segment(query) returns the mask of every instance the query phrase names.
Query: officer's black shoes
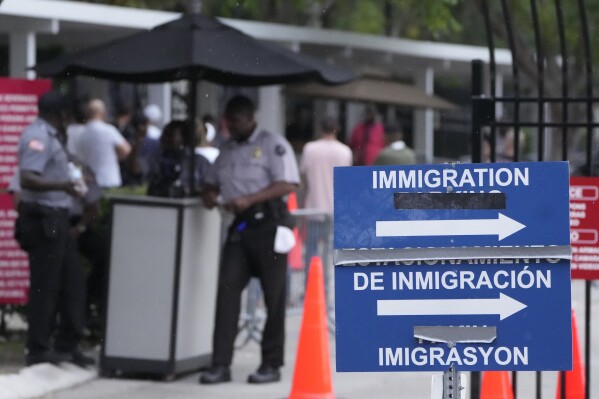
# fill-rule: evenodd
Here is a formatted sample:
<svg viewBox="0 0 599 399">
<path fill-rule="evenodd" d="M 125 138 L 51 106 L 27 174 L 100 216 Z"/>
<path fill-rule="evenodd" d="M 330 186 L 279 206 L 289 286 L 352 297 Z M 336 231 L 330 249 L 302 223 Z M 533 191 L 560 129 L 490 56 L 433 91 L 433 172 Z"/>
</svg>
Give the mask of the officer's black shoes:
<svg viewBox="0 0 599 399">
<path fill-rule="evenodd" d="M 216 384 L 231 381 L 231 373 L 229 367 L 221 366 L 216 366 L 211 368 L 205 372 L 200 376 L 199 382 L 202 384 Z"/>
<path fill-rule="evenodd" d="M 221 366 L 216 366 L 203 373 L 200 377 L 199 382 L 202 384 L 216 384 L 231 381 L 231 373 L 229 367 Z M 265 366 L 263 365 L 254 373 L 248 377 L 248 383 L 258 384 L 275 382 L 280 381 L 281 377 L 279 369 L 271 366 Z"/>
<path fill-rule="evenodd" d="M 276 382 L 280 381 L 281 377 L 281 374 L 278 368 L 267 365 L 261 365 L 255 373 L 249 375 L 248 379 L 248 383 L 257 384 L 269 383 Z"/>
<path fill-rule="evenodd" d="M 27 354 L 25 360 L 26 365 L 30 366 L 35 364 L 44 363 L 58 364 L 62 362 L 67 362 L 71 361 L 71 355 L 66 353 L 57 352 L 51 351 L 46 351 L 38 353 L 31 354 Z"/>
<path fill-rule="evenodd" d="M 95 364 L 95 359 L 89 356 L 87 356 L 80 351 L 76 350 L 78 351 L 75 351 L 71 352 L 71 359 L 70 361 L 74 364 L 80 367 L 84 367 L 91 366 Z"/>
</svg>

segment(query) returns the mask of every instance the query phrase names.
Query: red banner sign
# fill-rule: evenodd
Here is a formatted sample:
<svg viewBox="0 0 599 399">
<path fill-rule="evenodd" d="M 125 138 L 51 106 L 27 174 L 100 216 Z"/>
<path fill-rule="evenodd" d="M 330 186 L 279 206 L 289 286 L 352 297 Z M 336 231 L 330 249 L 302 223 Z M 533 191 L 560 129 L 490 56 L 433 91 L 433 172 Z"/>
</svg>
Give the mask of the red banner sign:
<svg viewBox="0 0 599 399">
<path fill-rule="evenodd" d="M 599 279 L 599 178 L 593 177 L 572 177 L 570 181 L 570 223 L 572 254 L 572 278 L 591 280 Z"/>
<path fill-rule="evenodd" d="M 16 216 L 11 196 L 7 193 L 8 186 L 17 164 L 17 147 L 19 138 L 24 128 L 34 120 L 37 114 L 37 103 L 39 96 L 51 89 L 51 82 L 47 80 L 39 80 L 33 81 L 16 79 L 0 78 L 0 304 L 19 304 L 26 303 L 28 299 L 29 281 L 29 271 L 27 254 L 23 252 L 13 238 L 14 223 Z"/>
</svg>

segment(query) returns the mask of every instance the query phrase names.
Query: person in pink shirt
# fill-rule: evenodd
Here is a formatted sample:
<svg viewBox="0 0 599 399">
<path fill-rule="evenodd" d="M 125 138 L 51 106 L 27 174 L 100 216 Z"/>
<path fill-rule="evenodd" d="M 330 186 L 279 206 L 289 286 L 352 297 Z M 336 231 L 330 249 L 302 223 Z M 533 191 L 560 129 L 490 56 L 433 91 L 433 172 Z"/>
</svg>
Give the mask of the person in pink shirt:
<svg viewBox="0 0 599 399">
<path fill-rule="evenodd" d="M 376 113 L 373 106 L 368 106 L 365 110 L 364 120 L 357 125 L 353 130 L 349 145 L 353 152 L 353 162 L 355 166 L 371 165 L 378 154 L 385 146 L 384 127 L 382 123 L 376 120 Z"/>
<path fill-rule="evenodd" d="M 337 138 L 339 127 L 336 119 L 331 117 L 324 117 L 320 123 L 320 127 L 322 134 L 320 138 L 305 145 L 300 160 L 300 171 L 305 189 L 305 195 L 304 208 L 317 211 L 318 215 L 309 216 L 306 243 L 305 264 L 308 265 L 312 256 L 316 255 L 319 243 L 324 243 L 327 250 L 330 242 L 329 235 L 332 229 L 333 199 L 333 167 L 338 166 L 352 166 L 352 151 L 348 146 L 340 142 Z"/>
</svg>

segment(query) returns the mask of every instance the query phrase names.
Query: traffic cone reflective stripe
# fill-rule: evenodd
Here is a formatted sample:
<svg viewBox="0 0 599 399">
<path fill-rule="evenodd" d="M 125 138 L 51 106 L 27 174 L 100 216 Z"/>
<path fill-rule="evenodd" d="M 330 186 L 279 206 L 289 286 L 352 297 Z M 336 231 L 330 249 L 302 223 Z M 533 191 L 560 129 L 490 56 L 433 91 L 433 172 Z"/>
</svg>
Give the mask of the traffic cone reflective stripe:
<svg viewBox="0 0 599 399">
<path fill-rule="evenodd" d="M 582 359 L 577 329 L 577 325 L 574 311 L 572 311 L 572 344 L 573 370 L 565 372 L 565 399 L 585 399 L 585 371 Z M 561 373 L 558 373 L 558 378 L 556 398 L 561 399 L 561 381 L 562 383 Z"/>
<path fill-rule="evenodd" d="M 304 311 L 299 339 L 291 393 L 288 399 L 335 399 L 332 388 L 331 371 L 328 338 L 323 272 L 321 258 L 313 257 L 311 261 L 304 303 Z"/>
<path fill-rule="evenodd" d="M 513 391 L 510 380 L 510 376 L 508 371 L 488 371 L 483 373 L 482 378 L 482 386 L 480 399 L 514 399 Z"/>
</svg>

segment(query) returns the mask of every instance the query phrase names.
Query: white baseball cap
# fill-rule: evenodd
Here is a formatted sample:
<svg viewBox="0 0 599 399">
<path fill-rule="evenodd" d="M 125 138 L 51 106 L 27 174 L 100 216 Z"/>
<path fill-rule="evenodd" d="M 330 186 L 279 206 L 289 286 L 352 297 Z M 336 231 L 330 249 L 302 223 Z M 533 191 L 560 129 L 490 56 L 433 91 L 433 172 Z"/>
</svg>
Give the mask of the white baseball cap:
<svg viewBox="0 0 599 399">
<path fill-rule="evenodd" d="M 152 124 L 159 124 L 162 120 L 162 112 L 159 106 L 155 104 L 148 104 L 144 109 L 144 114 Z"/>
</svg>

